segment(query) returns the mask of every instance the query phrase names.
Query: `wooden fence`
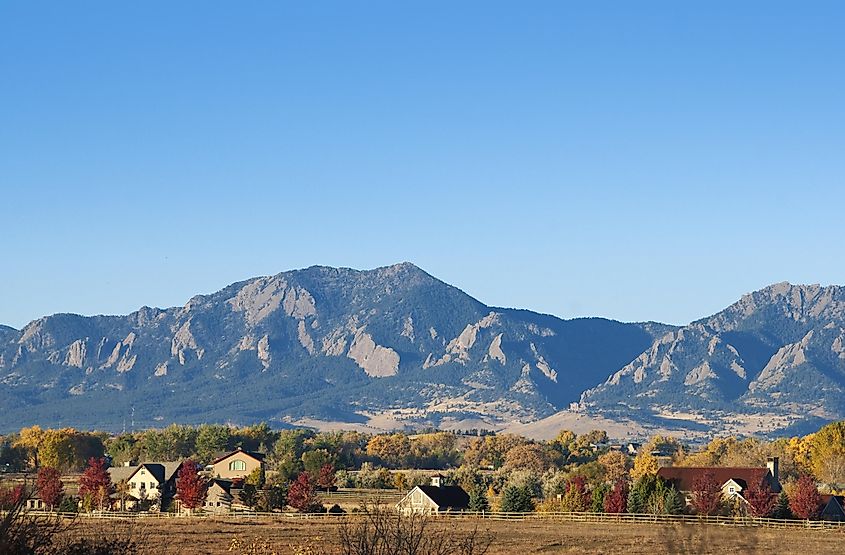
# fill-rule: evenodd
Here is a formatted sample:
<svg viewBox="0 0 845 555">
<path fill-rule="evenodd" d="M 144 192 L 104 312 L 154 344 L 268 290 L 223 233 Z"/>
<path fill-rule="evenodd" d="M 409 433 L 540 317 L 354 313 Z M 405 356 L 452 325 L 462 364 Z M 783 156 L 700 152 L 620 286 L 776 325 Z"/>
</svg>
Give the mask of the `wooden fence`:
<svg viewBox="0 0 845 555">
<path fill-rule="evenodd" d="M 845 532 L 845 522 L 776 519 L 772 518 L 678 515 L 581 513 L 543 512 L 517 513 L 489 512 L 482 513 L 466 512 L 445 512 L 433 514 L 433 518 L 442 519 L 576 523 L 654 525 L 714 525 L 738 527 L 760 527 L 765 528 L 831 530 Z M 361 518 L 364 514 L 354 512 L 341 514 L 325 513 L 297 513 L 291 512 L 277 513 L 237 512 L 225 514 L 195 513 L 145 513 L 98 511 L 87 513 L 56 513 L 40 511 L 27 511 L 32 515 L 59 517 L 81 521 L 102 519 L 144 521 L 160 519 L 189 521 L 197 519 L 218 520 L 253 520 L 265 523 L 310 520 L 335 521 L 346 518 Z"/>
</svg>

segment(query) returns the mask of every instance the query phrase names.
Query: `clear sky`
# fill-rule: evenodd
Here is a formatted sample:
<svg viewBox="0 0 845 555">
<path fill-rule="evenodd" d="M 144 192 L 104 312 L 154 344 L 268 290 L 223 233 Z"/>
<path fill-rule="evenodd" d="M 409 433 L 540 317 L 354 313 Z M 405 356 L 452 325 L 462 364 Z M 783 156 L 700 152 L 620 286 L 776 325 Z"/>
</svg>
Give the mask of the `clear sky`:
<svg viewBox="0 0 845 555">
<path fill-rule="evenodd" d="M 0 322 L 15 326 L 54 312 L 127 313 L 143 305 L 172 306 L 244 278 L 317 264 L 369 268 L 407 260 L 492 305 L 523 307 L 567 317 L 586 315 L 683 323 L 713 313 L 745 293 L 776 281 L 845 284 L 845 3 L 840 1 L 610 2 L 598 1 L 130 2 L 0 1 Z"/>
</svg>

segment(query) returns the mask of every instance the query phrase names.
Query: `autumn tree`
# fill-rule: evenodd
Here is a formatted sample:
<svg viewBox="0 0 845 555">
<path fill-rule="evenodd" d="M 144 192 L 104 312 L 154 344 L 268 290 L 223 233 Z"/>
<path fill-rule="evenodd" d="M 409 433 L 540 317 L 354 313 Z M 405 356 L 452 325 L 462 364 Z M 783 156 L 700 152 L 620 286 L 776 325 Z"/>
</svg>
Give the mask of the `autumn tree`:
<svg viewBox="0 0 845 555">
<path fill-rule="evenodd" d="M 528 443 L 528 439 L 512 434 L 497 434 L 473 440 L 464 452 L 463 462 L 467 465 L 481 468 L 485 468 L 489 467 L 497 470 L 505 464 L 505 456 L 508 451 L 517 446 Z"/>
<path fill-rule="evenodd" d="M 87 467 L 79 479 L 78 493 L 83 502 L 85 507 L 89 509 L 95 508 L 102 510 L 108 508 L 110 501 L 110 496 L 113 492 L 113 487 L 110 476 L 107 471 L 107 466 L 105 458 L 95 458 L 93 457 L 89 459 Z"/>
<path fill-rule="evenodd" d="M 712 471 L 707 471 L 698 475 L 693 482 L 692 489 L 692 501 L 691 503 L 697 514 L 711 516 L 718 514 L 722 505 L 723 496 L 721 486 Z"/>
<path fill-rule="evenodd" d="M 35 425 L 31 427 L 21 429 L 16 440 L 13 445 L 24 450 L 27 454 L 29 465 L 35 468 L 39 468 L 39 449 L 44 438 L 44 431 L 39 426 Z"/>
<path fill-rule="evenodd" d="M 743 492 L 743 496 L 748 504 L 748 511 L 751 516 L 759 518 L 763 518 L 771 516 L 774 511 L 777 504 L 778 497 L 772 491 L 767 482 L 761 480 L 750 483 L 747 489 Z"/>
<path fill-rule="evenodd" d="M 336 480 L 336 474 L 334 466 L 330 463 L 326 463 L 320 468 L 317 480 L 317 484 L 323 491 L 328 491 L 335 486 Z"/>
<path fill-rule="evenodd" d="M 658 471 L 658 463 L 656 458 L 648 451 L 641 449 L 634 460 L 633 466 L 630 472 L 630 477 L 633 482 L 637 482 L 647 476 L 656 476 Z"/>
<path fill-rule="evenodd" d="M 604 468 L 605 474 L 605 478 L 609 483 L 614 484 L 618 481 L 627 478 L 631 465 L 629 457 L 619 451 L 611 451 L 598 457 L 598 463 Z"/>
<path fill-rule="evenodd" d="M 43 466 L 38 470 L 35 487 L 39 497 L 49 509 L 57 507 L 60 503 L 64 493 L 64 488 L 59 470 L 51 467 Z"/>
<path fill-rule="evenodd" d="M 624 478 L 616 480 L 610 492 L 605 496 L 604 505 L 604 513 L 623 513 L 627 512 L 628 486 L 628 482 Z"/>
<path fill-rule="evenodd" d="M 515 446 L 507 451 L 503 468 L 507 471 L 520 470 L 528 470 L 540 475 L 544 473 L 553 463 L 548 447 L 541 444 L 531 443 Z"/>
<path fill-rule="evenodd" d="M 316 488 L 308 472 L 302 472 L 290 486 L 287 495 L 287 504 L 301 512 L 318 512 L 322 510 L 322 506 L 319 502 L 316 492 Z"/>
<path fill-rule="evenodd" d="M 564 465 L 568 463 L 571 455 L 576 449 L 576 441 L 577 437 L 575 433 L 569 430 L 560 430 L 554 439 L 550 440 L 548 444 L 551 448 L 559 454 L 559 460 Z"/>
<path fill-rule="evenodd" d="M 845 485 L 845 420 L 828 424 L 815 433 L 810 441 L 810 460 L 813 473 L 820 482 L 836 487 Z"/>
<path fill-rule="evenodd" d="M 457 464 L 460 457 L 457 447 L 457 438 L 454 433 L 441 431 L 433 433 L 420 434 L 413 437 L 411 441 L 411 450 L 409 461 L 414 468 L 434 468 L 443 469 Z"/>
<path fill-rule="evenodd" d="M 561 498 L 561 510 L 564 512 L 585 512 L 591 507 L 591 498 L 586 486 L 586 482 L 582 476 L 576 476 L 567 482 L 565 491 Z"/>
<path fill-rule="evenodd" d="M 795 517 L 806 520 L 817 518 L 821 508 L 821 497 L 818 491 L 814 478 L 808 475 L 803 475 L 796 483 L 789 497 L 789 506 L 790 510 Z"/>
<path fill-rule="evenodd" d="M 384 434 L 375 436 L 367 443 L 367 454 L 377 459 L 389 467 L 394 468 L 402 467 L 407 460 L 411 452 L 411 442 L 407 435 L 400 433 Z"/>
<path fill-rule="evenodd" d="M 26 487 L 22 484 L 14 486 L 4 486 L 0 485 L 0 510 L 10 510 L 24 502 L 27 497 L 28 497 Z"/>
<path fill-rule="evenodd" d="M 177 496 L 181 502 L 182 506 L 190 511 L 202 507 L 207 495 L 208 487 L 208 481 L 198 473 L 198 465 L 190 459 L 186 459 L 183 463 L 177 476 L 176 487 Z"/>
</svg>

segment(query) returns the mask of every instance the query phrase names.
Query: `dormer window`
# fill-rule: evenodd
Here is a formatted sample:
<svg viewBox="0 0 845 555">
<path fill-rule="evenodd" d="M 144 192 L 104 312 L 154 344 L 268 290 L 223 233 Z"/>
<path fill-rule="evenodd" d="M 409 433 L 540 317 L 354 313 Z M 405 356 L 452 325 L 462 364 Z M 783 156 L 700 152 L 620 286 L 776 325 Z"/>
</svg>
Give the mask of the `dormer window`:
<svg viewBox="0 0 845 555">
<path fill-rule="evenodd" d="M 246 465 L 243 460 L 237 459 L 229 463 L 229 471 L 246 471 Z"/>
<path fill-rule="evenodd" d="M 736 487 L 730 486 L 729 489 L 729 493 L 733 494 L 736 493 L 735 488 Z"/>
</svg>

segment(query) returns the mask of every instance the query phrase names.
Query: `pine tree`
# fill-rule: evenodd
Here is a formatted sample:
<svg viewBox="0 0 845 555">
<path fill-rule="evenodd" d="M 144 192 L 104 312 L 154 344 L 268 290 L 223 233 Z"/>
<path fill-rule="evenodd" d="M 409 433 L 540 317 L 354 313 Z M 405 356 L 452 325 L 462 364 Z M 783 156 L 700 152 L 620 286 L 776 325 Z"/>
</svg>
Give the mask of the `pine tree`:
<svg viewBox="0 0 845 555">
<path fill-rule="evenodd" d="M 475 512 L 490 512 L 490 504 L 486 493 L 486 489 L 482 484 L 478 484 L 472 488 L 469 493 L 469 499 L 468 510 Z"/>
<path fill-rule="evenodd" d="M 774 518 L 785 519 L 793 518 L 790 508 L 790 499 L 785 491 L 781 491 L 777 498 L 777 500 L 773 514 Z"/>
<path fill-rule="evenodd" d="M 533 498 L 527 488 L 514 485 L 507 485 L 502 493 L 502 497 L 500 507 L 500 511 L 508 513 L 533 512 L 535 508 Z"/>
<path fill-rule="evenodd" d="M 628 500 L 628 512 L 636 514 L 644 513 L 648 511 L 649 501 L 657 489 L 660 481 L 658 477 L 647 473 L 635 482 L 629 493 Z"/>
<path fill-rule="evenodd" d="M 604 512 L 605 500 L 609 494 L 611 489 L 606 483 L 601 483 L 594 487 L 591 494 L 591 511 L 595 513 L 600 513 Z"/>
<path fill-rule="evenodd" d="M 258 492 L 256 486 L 253 484 L 249 484 L 245 483 L 239 495 L 239 499 L 246 507 L 253 508 L 258 504 Z"/>
</svg>

